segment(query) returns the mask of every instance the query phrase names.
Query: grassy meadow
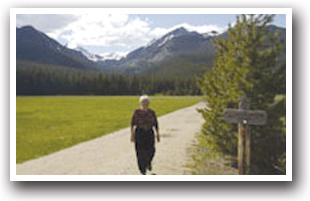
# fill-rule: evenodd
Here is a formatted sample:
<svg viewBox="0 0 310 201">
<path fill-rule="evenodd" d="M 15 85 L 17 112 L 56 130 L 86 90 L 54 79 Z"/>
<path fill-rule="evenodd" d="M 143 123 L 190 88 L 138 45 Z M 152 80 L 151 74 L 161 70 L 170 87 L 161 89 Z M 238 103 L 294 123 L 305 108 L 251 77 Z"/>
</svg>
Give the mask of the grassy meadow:
<svg viewBox="0 0 310 201">
<path fill-rule="evenodd" d="M 75 144 L 95 138 L 119 129 L 124 128 L 129 126 L 133 110 L 138 107 L 138 96 L 17 96 L 16 111 L 17 109 L 16 120 L 16 162 L 20 163 L 27 160 L 36 158 L 71 146 Z M 150 108 L 155 109 L 157 117 L 175 110 L 195 104 L 201 100 L 201 96 L 152 96 Z M 130 135 L 128 132 L 128 140 Z"/>
</svg>

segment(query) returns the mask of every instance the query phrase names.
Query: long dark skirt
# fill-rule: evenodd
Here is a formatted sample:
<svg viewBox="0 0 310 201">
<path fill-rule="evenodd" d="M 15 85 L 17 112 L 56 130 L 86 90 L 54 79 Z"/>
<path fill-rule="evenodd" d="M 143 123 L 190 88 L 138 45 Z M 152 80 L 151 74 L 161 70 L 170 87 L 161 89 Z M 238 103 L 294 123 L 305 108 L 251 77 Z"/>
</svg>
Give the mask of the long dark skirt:
<svg viewBox="0 0 310 201">
<path fill-rule="evenodd" d="M 155 153 L 155 148 L 154 144 L 155 142 L 154 137 L 154 133 L 153 129 L 148 129 L 136 128 L 135 131 L 135 147 L 137 158 L 138 166 L 141 173 L 144 174 L 146 173 L 146 168 L 151 165 L 151 163 Z"/>
</svg>

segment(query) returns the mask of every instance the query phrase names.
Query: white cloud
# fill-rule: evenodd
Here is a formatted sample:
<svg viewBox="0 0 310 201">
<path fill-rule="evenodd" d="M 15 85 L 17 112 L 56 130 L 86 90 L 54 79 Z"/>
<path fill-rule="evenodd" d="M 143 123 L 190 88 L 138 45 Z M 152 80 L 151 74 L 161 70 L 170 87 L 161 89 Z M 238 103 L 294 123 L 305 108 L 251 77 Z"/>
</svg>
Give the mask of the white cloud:
<svg viewBox="0 0 310 201">
<path fill-rule="evenodd" d="M 207 33 L 213 31 L 218 31 L 216 32 L 221 33 L 225 31 L 225 29 L 220 27 L 216 25 L 208 25 L 194 26 L 187 24 L 182 24 L 177 26 L 181 26 L 185 28 L 190 31 L 195 31 L 199 33 Z"/>
<path fill-rule="evenodd" d="M 82 15 L 78 16 L 78 20 L 70 24 L 64 28 L 58 30 L 54 30 L 48 33 L 48 35 L 56 39 L 61 39 L 67 41 L 70 47 L 88 45 L 109 46 L 113 45 L 124 46 L 133 46 L 138 45 L 147 41 L 150 30 L 149 24 L 145 21 L 140 20 L 139 18 L 129 19 L 129 15 L 112 15 L 104 14 L 102 15 Z"/>
<path fill-rule="evenodd" d="M 62 14 L 17 14 L 16 19 L 16 26 L 19 27 L 29 25 L 33 26 L 37 29 L 43 32 L 50 32 L 55 30 L 60 29 L 77 20 L 77 16 L 76 15 Z"/>
<path fill-rule="evenodd" d="M 184 23 L 169 28 L 157 27 L 151 27 L 151 23 L 146 19 L 142 20 L 138 16 L 134 17 L 124 14 L 88 14 L 86 15 L 22 15 L 17 18 L 17 25 L 25 25 L 27 22 L 34 26 L 38 29 L 46 33 L 51 37 L 63 43 L 67 43 L 68 47 L 73 48 L 80 46 L 100 46 L 109 47 L 116 46 L 123 47 L 127 49 L 133 49 L 145 45 L 152 40 L 156 39 L 173 30 L 180 27 L 183 27 L 190 31 L 196 31 L 200 33 L 205 33 L 214 30 L 221 33 L 224 29 L 215 25 L 209 25 L 195 26 Z"/>
<path fill-rule="evenodd" d="M 219 33 L 225 32 L 226 28 L 223 28 L 216 25 L 204 25 L 196 26 L 185 23 L 183 23 L 174 26 L 170 28 L 161 28 L 159 27 L 152 30 L 154 36 L 160 37 L 165 34 L 170 32 L 178 28 L 182 27 L 188 30 L 189 31 L 195 31 L 199 33 L 207 33 L 212 31 L 216 31 Z"/>
</svg>

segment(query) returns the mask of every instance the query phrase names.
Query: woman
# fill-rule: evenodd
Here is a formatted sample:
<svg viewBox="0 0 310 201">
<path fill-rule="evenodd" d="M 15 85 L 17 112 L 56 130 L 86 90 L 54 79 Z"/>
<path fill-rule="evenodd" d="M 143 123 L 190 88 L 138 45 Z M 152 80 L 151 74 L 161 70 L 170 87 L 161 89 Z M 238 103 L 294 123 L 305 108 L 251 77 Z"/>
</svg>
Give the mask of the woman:
<svg viewBox="0 0 310 201">
<path fill-rule="evenodd" d="M 139 101 L 140 105 L 140 108 L 135 110 L 131 120 L 131 142 L 135 142 L 135 147 L 137 158 L 139 169 L 141 174 L 145 175 L 147 169 L 151 171 L 152 169 L 151 163 L 154 156 L 155 150 L 155 145 L 154 147 L 155 140 L 155 136 L 153 128 L 154 127 L 156 131 L 157 142 L 161 141 L 160 140 L 158 129 L 158 124 L 156 115 L 154 111 L 148 107 L 150 103 L 149 97 L 145 95 L 140 97 Z"/>
</svg>

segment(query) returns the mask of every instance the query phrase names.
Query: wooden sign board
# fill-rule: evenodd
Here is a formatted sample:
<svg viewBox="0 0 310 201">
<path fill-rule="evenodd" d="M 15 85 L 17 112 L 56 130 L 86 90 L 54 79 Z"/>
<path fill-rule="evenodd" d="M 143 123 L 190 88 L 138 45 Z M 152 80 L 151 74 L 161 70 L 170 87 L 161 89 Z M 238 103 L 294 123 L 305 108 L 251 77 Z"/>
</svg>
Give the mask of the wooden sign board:
<svg viewBox="0 0 310 201">
<path fill-rule="evenodd" d="M 265 125 L 267 121 L 267 114 L 265 111 L 259 110 L 249 110 L 235 109 L 227 108 L 225 112 L 224 117 L 225 121 L 229 123 L 241 123 L 251 125 Z"/>
<path fill-rule="evenodd" d="M 265 125 L 267 122 L 267 115 L 266 111 L 258 110 L 248 110 L 249 106 L 246 96 L 241 97 L 239 104 L 239 109 L 226 108 L 224 118 L 226 122 L 231 123 L 238 123 L 238 168 L 239 174 L 251 174 L 250 161 L 250 157 L 251 155 L 250 150 L 251 138 L 250 125 Z"/>
</svg>

